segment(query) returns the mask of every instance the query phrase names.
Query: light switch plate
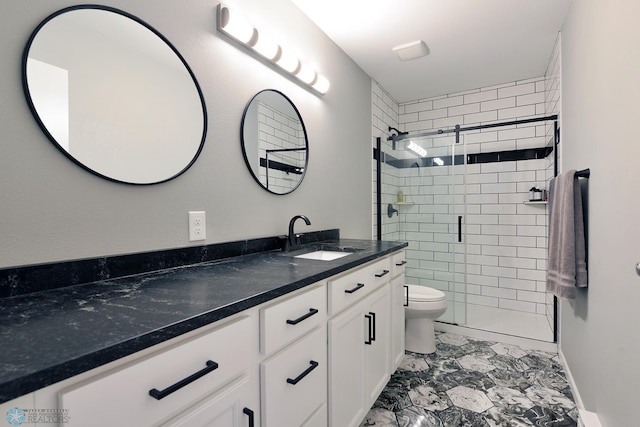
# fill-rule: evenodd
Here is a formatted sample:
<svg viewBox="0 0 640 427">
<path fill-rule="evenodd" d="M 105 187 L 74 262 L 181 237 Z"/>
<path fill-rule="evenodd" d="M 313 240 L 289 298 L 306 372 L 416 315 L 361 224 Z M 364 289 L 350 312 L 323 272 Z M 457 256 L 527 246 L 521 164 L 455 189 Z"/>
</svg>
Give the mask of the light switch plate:
<svg viewBox="0 0 640 427">
<path fill-rule="evenodd" d="M 189 211 L 189 241 L 195 241 L 206 240 L 206 216 L 205 211 Z"/>
</svg>

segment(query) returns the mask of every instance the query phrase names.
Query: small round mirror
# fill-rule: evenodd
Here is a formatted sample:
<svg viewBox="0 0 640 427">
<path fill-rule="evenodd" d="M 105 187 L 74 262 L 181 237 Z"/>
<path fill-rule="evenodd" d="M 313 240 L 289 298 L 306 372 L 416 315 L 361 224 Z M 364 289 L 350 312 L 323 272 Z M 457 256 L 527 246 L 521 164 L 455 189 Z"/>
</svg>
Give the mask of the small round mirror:
<svg viewBox="0 0 640 427">
<path fill-rule="evenodd" d="M 205 103 L 199 86 L 192 72 L 180 54 L 161 34 L 144 22 L 125 12 L 105 6 L 81 5 L 63 9 L 46 18 L 31 35 L 23 55 L 23 85 L 28 103 L 38 123 L 50 140 L 68 157 L 86 169 L 108 180 L 134 184 L 154 184 L 174 178 L 188 169 L 199 155 L 206 136 L 207 120 Z"/>
<path fill-rule="evenodd" d="M 308 161 L 308 143 L 306 131 L 303 121 L 297 109 L 290 99 L 280 92 L 275 90 L 263 90 L 253 97 L 244 111 L 241 128 L 241 136 L 244 159 L 255 180 L 268 191 L 275 194 L 288 194 L 295 190 L 300 184 L 306 172 Z"/>
</svg>

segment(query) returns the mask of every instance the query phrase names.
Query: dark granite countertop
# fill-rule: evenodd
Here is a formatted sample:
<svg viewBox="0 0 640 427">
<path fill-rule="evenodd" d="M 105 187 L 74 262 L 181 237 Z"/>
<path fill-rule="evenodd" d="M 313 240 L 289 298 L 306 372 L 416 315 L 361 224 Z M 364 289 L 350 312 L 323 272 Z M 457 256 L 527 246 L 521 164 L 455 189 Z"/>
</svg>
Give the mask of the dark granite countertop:
<svg viewBox="0 0 640 427">
<path fill-rule="evenodd" d="M 407 243 L 362 240 L 340 239 L 321 243 L 325 245 L 357 249 L 353 254 L 333 261 L 321 261 L 293 258 L 297 253 L 313 251 L 319 244 L 308 245 L 294 252 L 270 251 L 205 262 L 130 276 L 49 290 L 0 299 L 0 403 L 4 402 L 105 364 L 268 301 L 403 248 Z"/>
</svg>

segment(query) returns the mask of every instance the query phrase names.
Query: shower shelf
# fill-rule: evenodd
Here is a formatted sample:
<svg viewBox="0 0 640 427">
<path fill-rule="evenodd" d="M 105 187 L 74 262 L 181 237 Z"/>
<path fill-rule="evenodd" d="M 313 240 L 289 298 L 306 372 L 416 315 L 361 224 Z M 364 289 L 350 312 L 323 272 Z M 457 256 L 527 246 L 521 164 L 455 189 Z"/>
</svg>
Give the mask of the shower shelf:
<svg viewBox="0 0 640 427">
<path fill-rule="evenodd" d="M 524 201 L 523 204 L 536 205 L 544 205 L 548 204 L 548 201 L 544 200 L 545 201 Z"/>
</svg>

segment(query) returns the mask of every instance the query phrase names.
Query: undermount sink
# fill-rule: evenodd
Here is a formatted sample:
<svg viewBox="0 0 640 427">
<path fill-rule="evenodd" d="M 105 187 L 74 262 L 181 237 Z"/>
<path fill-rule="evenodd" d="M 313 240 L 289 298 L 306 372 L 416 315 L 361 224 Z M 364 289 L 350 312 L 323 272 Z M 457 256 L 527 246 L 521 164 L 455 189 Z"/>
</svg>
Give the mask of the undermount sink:
<svg viewBox="0 0 640 427">
<path fill-rule="evenodd" d="M 318 250 L 313 252 L 307 253 L 300 255 L 294 256 L 294 258 L 299 258 L 315 260 L 330 261 L 341 258 L 350 255 L 354 252 L 337 251 L 323 250 Z"/>
</svg>

